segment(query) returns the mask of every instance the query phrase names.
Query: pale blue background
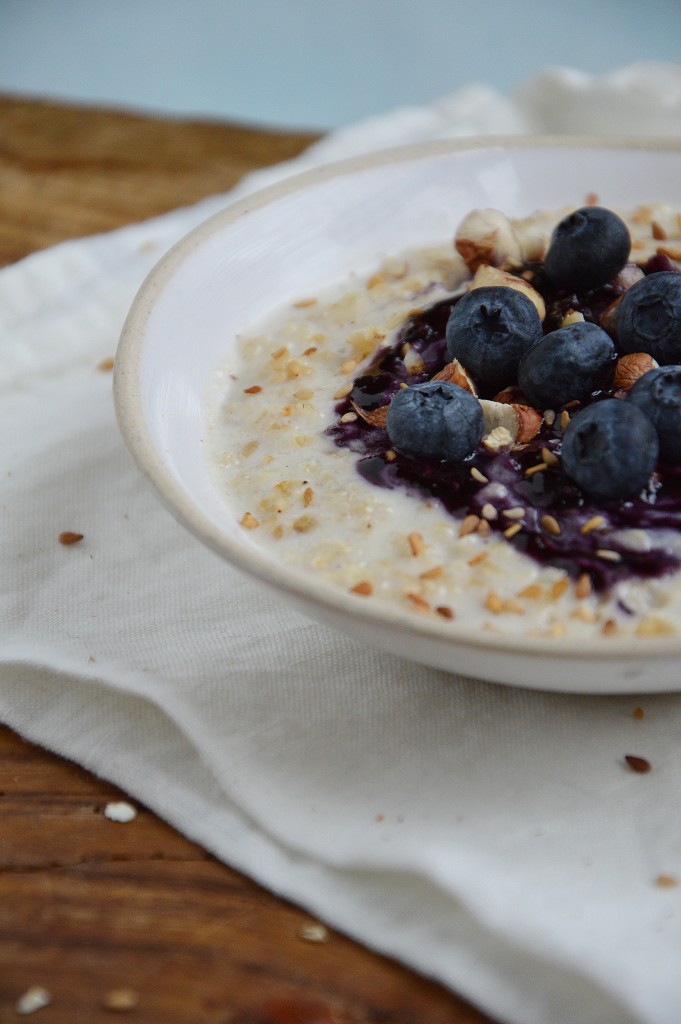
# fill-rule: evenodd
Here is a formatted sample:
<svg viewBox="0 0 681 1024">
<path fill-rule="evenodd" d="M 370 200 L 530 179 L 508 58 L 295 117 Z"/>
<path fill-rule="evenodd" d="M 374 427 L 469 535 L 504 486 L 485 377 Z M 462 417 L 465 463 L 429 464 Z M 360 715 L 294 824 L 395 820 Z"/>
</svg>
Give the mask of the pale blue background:
<svg viewBox="0 0 681 1024">
<path fill-rule="evenodd" d="M 0 90 L 179 114 L 239 119 L 274 125 L 331 128 L 408 103 L 425 103 L 474 82 L 485 82 L 506 93 L 543 67 L 560 65 L 600 74 L 639 60 L 681 61 L 681 0 L 453 0 L 122 0 L 0 0 Z"/>
</svg>

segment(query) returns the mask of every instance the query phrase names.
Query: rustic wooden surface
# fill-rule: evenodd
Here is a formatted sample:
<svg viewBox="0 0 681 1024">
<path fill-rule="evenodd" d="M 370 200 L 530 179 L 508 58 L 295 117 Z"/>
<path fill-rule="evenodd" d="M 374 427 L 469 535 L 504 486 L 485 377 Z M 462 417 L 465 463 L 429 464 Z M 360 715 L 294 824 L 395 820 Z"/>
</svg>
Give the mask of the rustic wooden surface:
<svg viewBox="0 0 681 1024">
<path fill-rule="evenodd" d="M 137 1024 L 486 1024 L 489 1020 L 444 989 L 330 931 L 325 942 L 305 941 L 300 931 L 311 922 L 307 914 L 268 893 L 182 837 L 144 808 L 128 824 L 110 822 L 102 812 L 107 802 L 124 796 L 82 769 L 30 745 L 0 725 L 0 1023 L 22 1020 L 15 1003 L 31 986 L 44 986 L 53 999 L 32 1018 L 44 1024 L 101 1024 L 118 1016 Z M 312 138 L 233 125 L 189 123 L 0 97 L 0 266 L 64 239 L 114 228 L 230 188 L 248 170 L 295 156 Z M 128 1010 L 107 1008 L 113 994 L 133 1005 Z"/>
</svg>

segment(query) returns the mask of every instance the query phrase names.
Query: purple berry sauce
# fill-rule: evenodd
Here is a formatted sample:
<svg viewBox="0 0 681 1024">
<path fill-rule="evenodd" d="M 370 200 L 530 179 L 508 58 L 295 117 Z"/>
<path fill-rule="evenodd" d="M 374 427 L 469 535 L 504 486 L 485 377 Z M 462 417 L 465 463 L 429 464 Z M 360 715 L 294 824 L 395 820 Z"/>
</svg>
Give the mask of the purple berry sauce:
<svg viewBox="0 0 681 1024">
<path fill-rule="evenodd" d="M 386 431 L 359 418 L 352 422 L 340 423 L 340 417 L 355 407 L 367 413 L 387 405 L 401 385 L 425 382 L 446 365 L 445 327 L 456 299 L 448 299 L 432 304 L 407 319 L 390 347 L 379 348 L 371 364 L 355 379 L 352 393 L 335 406 L 339 419 L 327 430 L 336 445 L 350 449 L 357 457 L 357 472 L 371 484 L 390 489 L 400 487 L 425 499 L 436 500 L 458 520 L 471 513 L 480 516 L 486 502 L 497 508 L 498 516 L 488 522 L 492 531 L 501 534 L 517 521 L 523 527 L 506 541 L 541 564 L 564 568 L 573 578 L 587 572 L 596 591 L 605 592 L 624 579 L 658 577 L 681 568 L 681 554 L 662 547 L 639 551 L 623 546 L 614 535 L 629 528 L 681 531 L 681 465 L 659 464 L 646 490 L 633 499 L 621 502 L 593 502 L 565 475 L 559 464 L 528 475 L 525 471 L 543 461 L 542 448 L 560 457 L 562 441 L 559 410 L 553 426 L 543 423 L 538 435 L 526 444 L 494 455 L 481 446 L 461 465 L 406 457 L 393 451 Z M 545 333 L 556 329 L 569 308 L 582 313 L 587 321 L 596 322 L 623 290 L 612 284 L 581 295 L 567 294 L 548 285 L 541 264 L 530 264 L 525 268 L 546 303 Z M 407 341 L 420 356 L 426 368 L 422 374 L 410 374 L 401 355 Z M 643 269 L 647 273 L 674 268 L 658 265 L 663 258 L 655 257 Z M 503 516 L 504 509 L 525 508 L 522 521 Z M 541 520 L 549 514 L 559 524 L 560 533 L 552 533 Z M 470 473 L 474 466 L 489 482 L 477 482 Z M 614 396 L 612 391 L 594 393 L 592 401 Z M 596 529 L 587 527 L 598 515 L 604 521 Z M 481 389 L 480 398 L 494 398 Z M 614 553 L 604 558 L 598 551 Z"/>
</svg>

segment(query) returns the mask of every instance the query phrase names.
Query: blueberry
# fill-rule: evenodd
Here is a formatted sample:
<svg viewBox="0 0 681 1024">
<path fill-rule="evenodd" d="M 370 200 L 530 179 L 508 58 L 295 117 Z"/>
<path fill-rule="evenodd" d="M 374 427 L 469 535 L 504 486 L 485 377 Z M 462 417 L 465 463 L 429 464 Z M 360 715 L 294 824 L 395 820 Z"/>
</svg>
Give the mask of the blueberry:
<svg viewBox="0 0 681 1024">
<path fill-rule="evenodd" d="M 497 388 L 514 382 L 520 359 L 524 352 L 542 336 L 542 325 L 537 309 L 529 298 L 517 290 L 502 286 L 485 286 L 466 293 L 454 307 L 446 326 L 447 354 L 450 360 L 457 359 L 474 378 Z"/>
<path fill-rule="evenodd" d="M 388 408 L 386 428 L 391 444 L 399 453 L 415 458 L 425 458 L 456 463 L 464 460 L 473 453 L 483 434 L 483 413 L 479 402 L 471 393 L 449 382 L 431 381 L 400 390 L 393 397 Z"/>
<path fill-rule="evenodd" d="M 653 424 L 644 413 L 633 404 L 615 399 L 607 399 L 590 405 L 575 415 L 565 430 L 562 448 L 562 465 L 567 475 L 585 492 L 593 498 L 606 501 L 627 499 L 635 496 L 645 487 L 657 463 L 659 447 L 658 437 Z"/>
<path fill-rule="evenodd" d="M 617 308 L 616 328 L 619 345 L 625 353 L 644 351 L 651 355 L 662 365 L 681 363 L 681 275 L 673 272 L 659 272 L 645 277 L 626 291 Z"/>
<path fill-rule="evenodd" d="M 663 458 L 673 462 L 681 462 L 681 365 L 671 365 L 651 370 L 635 381 L 626 399 L 646 414 L 656 428 L 660 445 L 660 453 Z"/>
<path fill-rule="evenodd" d="M 613 341 L 603 329 L 589 322 L 577 322 L 548 333 L 530 349 L 521 360 L 518 373 L 518 382 L 522 391 L 534 406 L 540 409 L 558 408 L 573 400 L 583 401 L 594 392 L 609 385 L 614 365 L 615 349 Z"/>
<path fill-rule="evenodd" d="M 565 217 L 554 229 L 544 263 L 547 275 L 554 285 L 571 292 L 595 289 L 611 281 L 628 261 L 631 245 L 630 235 L 626 224 L 610 210 L 594 206 L 579 209 Z"/>
</svg>

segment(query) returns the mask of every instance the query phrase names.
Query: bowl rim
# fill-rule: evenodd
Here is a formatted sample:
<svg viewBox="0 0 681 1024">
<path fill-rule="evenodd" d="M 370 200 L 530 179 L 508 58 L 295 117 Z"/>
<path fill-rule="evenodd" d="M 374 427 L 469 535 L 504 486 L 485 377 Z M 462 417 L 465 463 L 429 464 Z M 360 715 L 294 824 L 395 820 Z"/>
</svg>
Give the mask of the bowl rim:
<svg viewBox="0 0 681 1024">
<path fill-rule="evenodd" d="M 338 160 L 298 172 L 231 203 L 226 195 L 226 207 L 208 217 L 177 241 L 152 268 L 138 290 L 123 325 L 114 360 L 113 398 L 119 429 L 132 458 L 174 517 L 200 540 L 240 570 L 307 604 L 320 604 L 330 613 L 336 612 L 364 627 L 372 623 L 383 629 L 409 633 L 423 640 L 467 650 L 530 657 L 560 656 L 581 663 L 591 661 L 607 663 L 643 657 L 655 661 L 681 655 L 681 635 L 571 638 L 545 635 L 503 634 L 462 626 L 454 620 L 418 618 L 407 610 L 359 598 L 300 569 L 285 566 L 252 545 L 242 546 L 208 519 L 167 469 L 147 427 L 138 381 L 148 321 L 157 296 L 170 285 L 176 271 L 204 241 L 250 214 L 313 185 L 396 162 L 425 160 L 458 153 L 505 149 L 620 150 L 681 153 L 681 139 L 649 137 L 570 135 L 492 135 L 412 143 Z"/>
</svg>

